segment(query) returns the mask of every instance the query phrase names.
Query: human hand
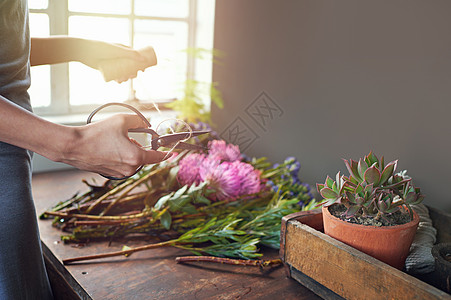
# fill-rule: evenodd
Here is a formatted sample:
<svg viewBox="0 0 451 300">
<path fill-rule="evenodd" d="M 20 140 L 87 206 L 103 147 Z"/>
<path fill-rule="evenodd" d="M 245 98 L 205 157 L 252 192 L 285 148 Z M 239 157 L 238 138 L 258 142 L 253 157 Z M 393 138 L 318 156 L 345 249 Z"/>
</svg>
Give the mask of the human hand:
<svg viewBox="0 0 451 300">
<path fill-rule="evenodd" d="M 136 78 L 138 70 L 144 71 L 148 67 L 156 65 L 157 59 L 153 48 L 149 46 L 139 50 L 138 51 L 145 60 L 135 60 L 127 58 L 110 59 L 101 61 L 99 69 L 102 73 L 106 82 L 114 80 L 120 83 L 127 80 L 131 78 Z"/>
<path fill-rule="evenodd" d="M 131 48 L 121 45 L 97 41 L 87 40 L 84 48 L 82 58 L 79 60 L 86 65 L 102 72 L 105 81 L 109 81 L 114 80 L 120 83 L 131 78 L 135 78 L 139 70 L 143 71 L 148 67 L 155 65 L 157 61 L 155 53 L 151 46 L 139 50 L 135 50 Z"/>
<path fill-rule="evenodd" d="M 129 138 L 128 133 L 128 129 L 140 128 L 147 127 L 139 116 L 123 114 L 119 114 L 105 120 L 74 128 L 76 133 L 74 139 L 69 143 L 64 151 L 63 157 L 60 161 L 71 165 L 83 170 L 91 171 L 97 173 L 107 176 L 120 178 L 133 175 L 138 168 L 143 165 L 161 162 L 166 156 L 170 157 L 166 152 L 142 149 L 138 143 L 134 140 Z"/>
</svg>

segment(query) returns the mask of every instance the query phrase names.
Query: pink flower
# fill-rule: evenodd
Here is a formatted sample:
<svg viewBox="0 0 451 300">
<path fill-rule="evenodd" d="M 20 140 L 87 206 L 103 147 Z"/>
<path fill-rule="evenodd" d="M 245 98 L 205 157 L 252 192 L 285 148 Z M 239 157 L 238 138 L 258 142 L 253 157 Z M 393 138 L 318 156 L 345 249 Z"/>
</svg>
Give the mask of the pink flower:
<svg viewBox="0 0 451 300">
<path fill-rule="evenodd" d="M 219 163 L 219 160 L 212 160 L 206 159 L 201 165 L 199 169 L 201 181 L 207 181 L 209 186 L 216 191 L 215 195 L 218 200 L 223 200 L 227 198 L 233 198 L 244 195 L 256 193 L 260 191 L 261 184 L 260 183 L 260 172 L 256 170 L 249 164 L 238 161 L 230 162 L 225 162 Z"/>
<path fill-rule="evenodd" d="M 241 153 L 238 146 L 237 145 L 229 144 L 227 145 L 225 141 L 223 140 L 214 140 L 209 142 L 208 146 L 209 150 L 209 152 L 208 156 L 211 158 L 218 159 L 222 161 L 227 161 L 231 162 L 239 160 L 241 160 Z"/>
<path fill-rule="evenodd" d="M 240 161 L 241 155 L 238 146 L 230 144 L 228 146 L 224 140 L 214 140 L 209 143 L 209 151 L 208 155 L 202 154 L 191 154 L 183 158 L 179 163 L 180 168 L 178 174 L 179 182 L 184 185 L 198 184 L 201 182 L 207 182 L 209 187 L 215 191 L 214 195 L 216 199 L 221 200 L 259 192 L 262 186 L 260 179 L 260 171 L 254 169 L 252 165 Z"/>
<path fill-rule="evenodd" d="M 206 155 L 194 153 L 187 156 L 180 160 L 179 164 L 178 181 L 183 185 L 190 185 L 194 183 L 199 184 L 201 180 L 199 173 L 199 168 L 202 163 L 205 159 Z"/>
<path fill-rule="evenodd" d="M 240 190 L 239 195 L 242 195 L 258 193 L 261 189 L 262 185 L 261 186 L 260 176 L 261 172 L 259 170 L 255 170 L 251 164 L 236 161 L 233 163 L 234 167 L 238 170 L 238 175 L 240 178 Z"/>
</svg>

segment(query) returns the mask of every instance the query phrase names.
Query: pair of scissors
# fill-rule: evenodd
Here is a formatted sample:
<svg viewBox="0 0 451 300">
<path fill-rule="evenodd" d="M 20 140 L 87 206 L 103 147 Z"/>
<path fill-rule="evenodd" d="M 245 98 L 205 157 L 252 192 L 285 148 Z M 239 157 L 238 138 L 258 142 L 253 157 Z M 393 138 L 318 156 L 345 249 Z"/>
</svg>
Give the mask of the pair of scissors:
<svg viewBox="0 0 451 300">
<path fill-rule="evenodd" d="M 94 110 L 89 116 L 87 120 L 87 124 L 91 123 L 93 116 L 103 109 L 110 106 L 122 106 L 132 111 L 141 118 L 148 128 L 139 128 L 129 129 L 128 132 L 139 133 L 146 133 L 151 135 L 150 148 L 153 150 L 157 150 L 161 147 L 171 148 L 172 149 L 195 150 L 200 151 L 205 149 L 204 147 L 197 145 L 186 143 L 189 138 L 209 133 L 209 130 L 201 131 L 196 131 L 182 132 L 160 135 L 154 130 L 150 128 L 151 124 L 143 114 L 133 106 L 123 103 L 112 102 L 103 105 Z M 120 178 L 99 174 L 107 179 L 116 180 L 121 180 L 129 178 L 134 175 L 142 169 L 143 165 L 142 165 L 131 175 Z M 142 148 L 148 148 L 147 146 Z"/>
</svg>

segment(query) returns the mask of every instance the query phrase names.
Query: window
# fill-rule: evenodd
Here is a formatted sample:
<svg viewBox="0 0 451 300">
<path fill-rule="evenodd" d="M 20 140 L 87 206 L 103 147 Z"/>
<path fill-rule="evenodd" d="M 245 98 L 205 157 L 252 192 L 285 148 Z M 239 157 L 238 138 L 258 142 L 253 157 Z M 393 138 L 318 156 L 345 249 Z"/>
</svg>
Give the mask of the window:
<svg viewBox="0 0 451 300">
<path fill-rule="evenodd" d="M 35 112 L 41 115 L 63 115 L 88 112 L 106 102 L 121 102 L 135 97 L 143 101 L 155 101 L 175 99 L 182 95 L 185 81 L 190 78 L 211 83 L 211 61 L 199 61 L 188 55 L 186 49 L 198 47 L 212 49 L 213 42 L 214 1 L 208 0 L 29 0 L 30 18 L 30 30 L 32 36 L 66 35 L 99 40 L 127 45 L 137 49 L 150 45 L 154 47 L 158 60 L 158 65 L 139 73 L 137 78 L 121 84 L 114 82 L 104 82 L 101 73 L 77 62 L 47 66 L 33 67 L 31 71 L 32 85 L 29 90 Z"/>
</svg>

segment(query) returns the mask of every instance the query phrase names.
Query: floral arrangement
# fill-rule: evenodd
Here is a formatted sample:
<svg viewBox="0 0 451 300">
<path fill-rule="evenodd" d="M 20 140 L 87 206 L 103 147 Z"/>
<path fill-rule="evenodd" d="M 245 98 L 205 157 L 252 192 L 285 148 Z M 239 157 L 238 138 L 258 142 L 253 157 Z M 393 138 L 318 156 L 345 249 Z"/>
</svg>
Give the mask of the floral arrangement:
<svg viewBox="0 0 451 300">
<path fill-rule="evenodd" d="M 279 249 L 281 217 L 291 213 L 314 208 L 316 204 L 309 185 L 300 181 L 298 175 L 301 164 L 293 157 L 288 158 L 281 164 L 272 165 L 266 158 L 249 158 L 242 154 L 237 146 L 229 144 L 220 139 L 197 140 L 201 144 L 207 145 L 208 151 L 204 153 L 182 152 L 161 163 L 144 167 L 140 172 L 128 179 L 120 181 L 107 180 L 103 185 L 96 185 L 86 182 L 90 190 L 58 204 L 43 214 L 42 218 L 55 217 L 53 225 L 63 230 L 62 240 L 66 242 L 79 242 L 122 237 L 132 234 L 152 235 L 161 238 L 158 243 L 138 248 L 125 248 L 120 254 L 130 254 L 136 251 L 165 246 L 172 246 L 188 250 L 197 255 L 209 254 L 218 257 L 249 259 L 261 257 L 258 246 L 263 245 Z"/>
</svg>

